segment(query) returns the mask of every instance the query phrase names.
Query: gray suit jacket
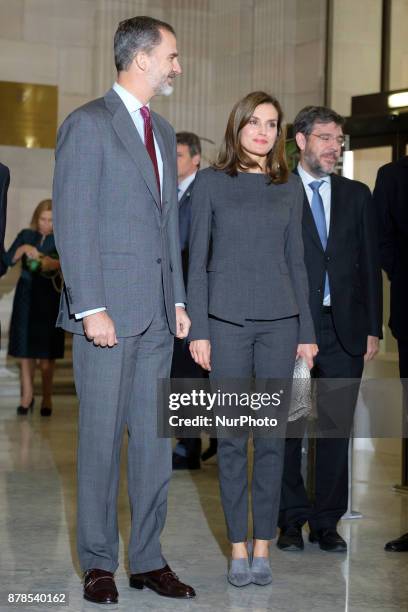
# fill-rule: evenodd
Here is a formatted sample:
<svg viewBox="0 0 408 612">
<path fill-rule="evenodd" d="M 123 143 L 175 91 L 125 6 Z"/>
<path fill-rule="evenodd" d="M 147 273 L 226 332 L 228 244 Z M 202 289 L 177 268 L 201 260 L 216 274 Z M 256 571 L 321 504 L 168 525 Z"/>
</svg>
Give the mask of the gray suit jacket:
<svg viewBox="0 0 408 612">
<path fill-rule="evenodd" d="M 189 339 L 209 339 L 208 314 L 233 323 L 243 324 L 245 319 L 271 320 L 299 315 L 299 343 L 311 343 L 315 341 L 314 329 L 308 303 L 308 283 L 304 260 L 302 236 L 303 187 L 300 178 L 290 175 L 287 183 L 279 185 L 267 185 L 263 175 L 243 175 L 239 172 L 237 177 L 230 177 L 226 173 L 208 168 L 198 173 L 192 195 L 192 209 L 187 307 L 192 323 Z"/>
<path fill-rule="evenodd" d="M 166 310 L 170 329 L 175 334 L 175 302 L 185 302 L 179 243 L 176 158 L 176 144 L 174 131 L 165 119 L 152 111 L 153 128 L 163 160 L 162 212 L 160 208 L 160 198 L 151 160 L 126 108 L 115 91 L 111 89 L 106 95 L 83 106 L 67 117 L 58 132 L 53 192 L 55 237 L 65 282 L 57 324 L 74 333 L 83 333 L 81 321 L 76 321 L 74 314 L 105 305 L 115 325 L 117 335 L 123 337 L 137 335 L 147 328 L 157 310 L 163 286 Z"/>
</svg>

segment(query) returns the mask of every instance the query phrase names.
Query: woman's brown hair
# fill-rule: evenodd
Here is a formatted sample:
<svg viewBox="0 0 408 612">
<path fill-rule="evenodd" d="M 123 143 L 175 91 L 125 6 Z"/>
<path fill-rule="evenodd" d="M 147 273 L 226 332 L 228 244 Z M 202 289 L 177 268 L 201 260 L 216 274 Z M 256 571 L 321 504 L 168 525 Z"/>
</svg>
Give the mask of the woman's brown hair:
<svg viewBox="0 0 408 612">
<path fill-rule="evenodd" d="M 52 209 L 52 200 L 50 199 L 45 199 L 40 202 L 35 209 L 30 223 L 30 228 L 36 231 L 38 230 L 38 221 L 41 214 L 46 211 L 51 211 Z"/>
<path fill-rule="evenodd" d="M 214 168 L 225 172 L 231 176 L 236 176 L 238 171 L 246 172 L 250 168 L 254 168 L 259 165 L 250 158 L 243 148 L 240 141 L 240 134 L 242 129 L 250 120 L 258 106 L 262 104 L 272 104 L 278 113 L 277 137 L 274 145 L 266 157 L 266 174 L 270 176 L 270 181 L 277 184 L 287 182 L 289 174 L 285 151 L 286 130 L 283 124 L 283 113 L 279 101 L 271 95 L 261 91 L 256 91 L 248 94 L 234 105 L 229 117 L 223 142 L 220 149 Z"/>
</svg>

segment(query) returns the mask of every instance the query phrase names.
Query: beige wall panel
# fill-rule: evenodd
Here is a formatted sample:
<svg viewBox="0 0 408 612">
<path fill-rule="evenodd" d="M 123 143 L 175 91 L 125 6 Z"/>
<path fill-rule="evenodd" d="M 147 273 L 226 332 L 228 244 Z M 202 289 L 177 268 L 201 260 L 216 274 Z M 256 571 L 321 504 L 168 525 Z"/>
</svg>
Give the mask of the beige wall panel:
<svg viewBox="0 0 408 612">
<path fill-rule="evenodd" d="M 391 51 L 390 55 L 391 59 L 390 74 L 390 89 L 399 89 L 408 88 L 408 0 L 393 0 L 392 4 L 391 27 Z"/>
<path fill-rule="evenodd" d="M 320 39 L 324 40 L 325 36 L 326 18 L 326 0 L 307 0 L 307 3 L 303 0 L 297 0 L 296 5 L 296 12 L 295 16 L 296 24 L 296 42 L 300 43 L 312 40 Z"/>
<path fill-rule="evenodd" d="M 351 96 L 372 93 L 379 91 L 380 85 L 381 50 L 381 32 L 382 4 L 381 0 L 333 0 L 333 33 L 331 45 L 331 81 L 330 104 L 339 112 L 345 115 L 349 115 L 351 110 Z"/>
<path fill-rule="evenodd" d="M 147 14 L 169 21 L 176 29 L 183 75 L 176 81 L 174 94 L 169 98 L 157 97 L 152 103 L 153 108 L 164 115 L 177 130 L 188 129 L 220 144 L 231 108 L 239 98 L 253 89 L 262 87 L 273 91 L 281 101 L 287 118 L 291 119 L 304 101 L 321 102 L 320 69 L 322 65 L 325 17 L 325 0 L 308 0 L 306 9 L 304 0 L 163 0 L 24 0 L 0 1 L 2 20 L 8 27 L 0 30 L 0 79 L 24 81 L 59 85 L 59 123 L 74 109 L 109 89 L 115 77 L 113 57 L 113 36 L 119 21 L 140 14 Z M 0 150 L 0 158 L 12 167 L 15 189 L 44 190 L 51 186 L 53 159 L 52 151 L 45 160 L 32 151 L 28 170 L 26 152 L 17 148 L 14 152 Z M 204 143 L 204 155 L 208 158 L 214 157 L 216 147 Z M 9 223 L 12 233 L 17 230 L 13 217 Z M 38 184 L 31 183 L 35 175 Z"/>
<path fill-rule="evenodd" d="M 0 39 L 0 80 L 7 81 L 14 81 L 43 84 L 50 84 L 55 85 L 58 79 L 58 57 L 54 48 L 46 44 L 35 44 L 22 41 L 15 41 Z"/>
<path fill-rule="evenodd" d="M 43 42 L 47 40 L 49 44 L 53 43 L 57 45 L 64 44 L 86 46 L 93 44 L 94 34 L 94 17 L 98 2 L 94 0 L 26 0 L 25 4 L 23 33 L 25 40 L 35 42 Z"/>
<path fill-rule="evenodd" d="M 58 127 L 67 116 L 77 108 L 83 105 L 89 101 L 94 96 L 86 96 L 76 95 L 64 94 L 59 96 L 58 113 Z"/>
<path fill-rule="evenodd" d="M 92 77 L 93 61 L 93 49 L 89 47 L 61 47 L 58 52 L 58 84 L 60 95 L 73 94 L 93 97 L 93 81 Z"/>
<path fill-rule="evenodd" d="M 158 97 L 152 101 L 152 107 L 166 117 L 177 130 L 183 129 L 192 130 L 219 143 L 224 132 L 226 119 L 234 103 L 241 97 L 253 89 L 264 88 L 271 90 L 280 98 L 290 100 L 289 114 L 293 115 L 295 107 L 296 83 L 295 47 L 297 39 L 297 12 L 302 4 L 299 0 L 198 0 L 191 2 L 184 0 L 146 2 L 134 0 L 98 0 L 96 15 L 96 42 L 94 52 L 94 92 L 100 96 L 110 87 L 115 75 L 112 58 L 112 39 L 118 20 L 137 14 L 147 14 L 169 21 L 176 29 L 183 75 L 176 81 L 174 94 L 169 98 Z M 302 8 L 302 42 L 315 40 L 320 31 L 324 39 L 324 0 L 312 0 L 310 13 Z M 310 76 L 309 83 L 300 87 L 303 96 L 305 88 L 312 93 L 314 101 L 322 94 L 320 78 L 316 78 L 316 65 L 323 66 L 323 47 L 319 47 L 321 58 L 310 52 L 314 65 L 302 66 L 302 76 L 306 69 Z M 318 93 L 312 90 L 318 82 Z"/>
<path fill-rule="evenodd" d="M 5 39 L 18 40 L 22 38 L 24 14 L 24 0 L 0 0 L 0 38 Z"/>
<path fill-rule="evenodd" d="M 29 149 L 25 148 L 0 146 L 0 159 L 10 167 L 12 183 L 13 187 L 22 186 L 29 188 L 41 188 L 49 186 L 52 181 L 52 177 L 54 158 L 54 149 Z"/>
</svg>

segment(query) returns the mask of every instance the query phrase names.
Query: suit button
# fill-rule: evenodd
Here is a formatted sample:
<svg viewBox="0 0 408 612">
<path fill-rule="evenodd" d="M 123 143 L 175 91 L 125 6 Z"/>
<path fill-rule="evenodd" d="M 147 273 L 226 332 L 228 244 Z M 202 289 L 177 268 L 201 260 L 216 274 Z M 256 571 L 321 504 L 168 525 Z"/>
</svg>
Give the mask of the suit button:
<svg viewBox="0 0 408 612">
<path fill-rule="evenodd" d="M 162 260 L 163 259 L 159 258 L 156 260 L 158 264 L 160 264 Z"/>
<path fill-rule="evenodd" d="M 326 262 L 329 262 L 330 260 L 330 256 L 326 256 L 325 259 Z"/>
<path fill-rule="evenodd" d="M 319 293 L 319 294 L 323 291 L 320 289 L 321 288 L 317 289 L 317 293 Z"/>
</svg>

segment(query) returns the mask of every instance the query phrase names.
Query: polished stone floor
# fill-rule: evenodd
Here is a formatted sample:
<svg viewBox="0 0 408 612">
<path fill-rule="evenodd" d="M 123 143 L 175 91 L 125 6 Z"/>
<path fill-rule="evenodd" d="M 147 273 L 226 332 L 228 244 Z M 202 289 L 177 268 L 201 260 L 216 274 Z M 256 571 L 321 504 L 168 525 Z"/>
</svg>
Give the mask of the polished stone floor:
<svg viewBox="0 0 408 612">
<path fill-rule="evenodd" d="M 353 495 L 354 507 L 365 515 L 361 520 L 342 521 L 340 529 L 350 548 L 347 555 L 325 553 L 307 542 L 303 553 L 285 553 L 272 546 L 273 585 L 265 587 L 251 586 L 239 589 L 228 585 L 225 578 L 227 547 L 218 491 L 216 462 L 212 459 L 200 472 L 176 473 L 171 484 L 167 525 L 162 539 L 165 553 L 173 569 L 199 592 L 197 600 L 189 602 L 166 600 L 147 590 L 135 591 L 127 586 L 125 546 L 129 533 L 129 518 L 124 470 L 119 502 L 121 539 L 120 568 L 116 574 L 121 603 L 108 609 L 139 612 L 150 610 L 189 611 L 215 611 L 338 612 L 408 611 L 408 554 L 394 554 L 383 551 L 384 542 L 408 530 L 408 497 L 392 491 L 391 485 L 399 480 L 400 461 L 398 440 L 378 440 L 371 450 L 355 450 Z M 75 458 L 77 407 L 74 396 L 58 396 L 55 400 L 55 411 L 50 419 L 40 418 L 37 407 L 29 417 L 15 417 L 16 398 L 0 396 L 0 563 L 1 569 L 0 610 L 95 610 L 99 607 L 83 601 L 75 545 Z M 16 606 L 7 603 L 7 593 L 31 593 L 66 593 L 69 597 L 69 606 L 22 605 Z"/>
</svg>

